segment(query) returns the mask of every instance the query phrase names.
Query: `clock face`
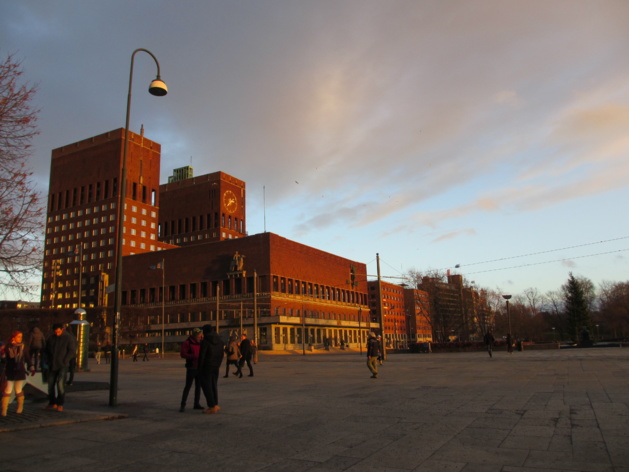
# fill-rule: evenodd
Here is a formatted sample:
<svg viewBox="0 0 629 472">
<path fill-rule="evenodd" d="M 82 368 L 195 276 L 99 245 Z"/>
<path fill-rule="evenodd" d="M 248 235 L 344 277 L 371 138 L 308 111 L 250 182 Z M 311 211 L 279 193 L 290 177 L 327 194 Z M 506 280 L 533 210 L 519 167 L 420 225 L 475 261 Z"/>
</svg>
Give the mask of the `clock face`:
<svg viewBox="0 0 629 472">
<path fill-rule="evenodd" d="M 223 203 L 228 212 L 233 213 L 237 210 L 238 206 L 235 194 L 230 190 L 228 190 L 224 192 L 223 197 Z"/>
</svg>

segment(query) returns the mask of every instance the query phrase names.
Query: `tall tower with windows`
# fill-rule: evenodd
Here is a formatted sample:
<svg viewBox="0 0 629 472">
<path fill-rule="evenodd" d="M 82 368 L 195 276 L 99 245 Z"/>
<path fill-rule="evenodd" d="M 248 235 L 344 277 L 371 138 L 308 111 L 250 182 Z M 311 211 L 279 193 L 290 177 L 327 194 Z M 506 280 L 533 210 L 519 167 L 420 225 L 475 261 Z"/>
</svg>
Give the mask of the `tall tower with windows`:
<svg viewBox="0 0 629 472">
<path fill-rule="evenodd" d="M 119 199 L 124 143 L 124 130 L 122 128 L 52 150 L 52 154 L 45 240 L 41 307 L 46 308 L 67 308 L 105 306 L 107 279 L 114 279 L 117 220 L 117 207 Z M 141 134 L 129 133 L 129 152 L 127 162 L 127 183 L 124 219 L 123 256 L 153 251 L 166 246 L 157 240 L 160 162 L 161 145 L 146 138 Z"/>
</svg>

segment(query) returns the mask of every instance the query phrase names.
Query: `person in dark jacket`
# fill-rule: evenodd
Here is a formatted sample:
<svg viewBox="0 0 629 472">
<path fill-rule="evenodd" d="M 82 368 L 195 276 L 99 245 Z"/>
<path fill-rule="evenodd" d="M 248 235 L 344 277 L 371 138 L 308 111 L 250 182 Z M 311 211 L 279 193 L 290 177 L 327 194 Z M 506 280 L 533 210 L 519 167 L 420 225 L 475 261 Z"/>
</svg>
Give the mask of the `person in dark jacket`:
<svg viewBox="0 0 629 472">
<path fill-rule="evenodd" d="M 367 344 L 367 365 L 369 369 L 372 374 L 371 378 L 377 379 L 378 375 L 378 357 L 380 354 L 380 342 L 376 339 L 375 333 L 371 332 L 368 339 Z"/>
<path fill-rule="evenodd" d="M 29 369 L 33 376 L 35 373 L 34 368 L 30 363 L 23 342 L 23 333 L 19 331 L 14 331 L 10 340 L 4 348 L 6 385 L 2 393 L 1 408 L 1 416 L 7 416 L 7 412 L 10 399 L 11 393 L 15 392 L 17 403 L 17 408 L 16 413 L 21 414 L 23 410 L 24 398 L 23 386 L 24 386 L 27 373 L 25 363 L 29 363 Z"/>
<path fill-rule="evenodd" d="M 495 340 L 495 339 L 491 331 L 492 330 L 488 330 L 484 336 L 484 341 L 486 345 L 489 357 L 493 357 L 492 353 Z"/>
<path fill-rule="evenodd" d="M 201 381 L 201 386 L 206 399 L 208 408 L 202 411 L 203 413 L 210 414 L 218 413 L 220 409 L 218 405 L 218 389 L 217 385 L 220 367 L 224 356 L 224 344 L 212 325 L 205 325 L 203 328 L 203 340 L 201 344 L 199 358 L 199 374 Z"/>
<path fill-rule="evenodd" d="M 194 395 L 194 409 L 204 409 L 200 404 L 200 398 L 201 384 L 198 373 L 198 363 L 200 351 L 200 347 L 203 336 L 201 328 L 194 328 L 191 336 L 182 344 L 180 356 L 186 360 L 186 379 L 181 401 L 180 412 L 184 412 L 189 392 L 193 382 L 195 386 Z"/>
<path fill-rule="evenodd" d="M 246 334 L 242 334 L 242 339 L 240 345 L 240 349 L 241 357 L 239 361 L 239 369 L 241 373 L 239 377 L 242 377 L 242 369 L 245 363 L 246 363 L 249 370 L 249 376 L 254 376 L 251 362 L 253 353 L 251 343 Z"/>
<path fill-rule="evenodd" d="M 45 354 L 47 364 L 49 368 L 48 383 L 48 392 L 49 402 L 45 409 L 55 410 L 62 413 L 65 399 L 65 379 L 71 360 L 76 357 L 76 342 L 74 336 L 64 329 L 62 324 L 58 323 L 52 325 L 53 333 L 46 341 Z"/>
<path fill-rule="evenodd" d="M 27 351 L 31 359 L 34 369 L 37 370 L 39 365 L 41 369 L 41 358 L 45 345 L 45 337 L 42 331 L 37 327 L 33 327 L 30 332 L 29 341 L 28 340 Z"/>
</svg>

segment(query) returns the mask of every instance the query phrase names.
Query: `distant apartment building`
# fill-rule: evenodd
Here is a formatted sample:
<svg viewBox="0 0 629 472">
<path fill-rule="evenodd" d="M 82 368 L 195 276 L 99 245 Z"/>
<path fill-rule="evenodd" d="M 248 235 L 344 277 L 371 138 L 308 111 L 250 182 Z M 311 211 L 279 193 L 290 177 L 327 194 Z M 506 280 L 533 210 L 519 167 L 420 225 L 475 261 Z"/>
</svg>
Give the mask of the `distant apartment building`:
<svg viewBox="0 0 629 472">
<path fill-rule="evenodd" d="M 433 340 L 430 307 L 430 300 L 429 293 L 422 290 L 404 287 L 404 297 L 406 310 L 409 322 L 409 342 L 428 342 Z"/>
<path fill-rule="evenodd" d="M 488 305 L 486 295 L 483 291 L 478 292 L 471 286 L 465 286 L 462 275 L 456 274 L 448 274 L 445 282 L 440 278 L 424 277 L 417 288 L 427 293 L 426 302 L 430 311 L 430 317 L 435 341 L 451 341 L 455 340 L 464 341 L 482 340 L 482 336 L 491 322 L 490 315 L 491 311 Z"/>
</svg>

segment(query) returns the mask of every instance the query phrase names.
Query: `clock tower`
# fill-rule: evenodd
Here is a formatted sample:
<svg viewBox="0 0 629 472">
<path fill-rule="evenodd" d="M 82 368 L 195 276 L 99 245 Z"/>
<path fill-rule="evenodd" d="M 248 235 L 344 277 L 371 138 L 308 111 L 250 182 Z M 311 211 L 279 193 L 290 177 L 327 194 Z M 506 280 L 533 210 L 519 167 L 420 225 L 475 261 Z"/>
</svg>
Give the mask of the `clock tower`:
<svg viewBox="0 0 629 472">
<path fill-rule="evenodd" d="M 168 183 L 160 186 L 160 210 L 159 215 L 160 223 L 159 232 L 161 241 L 180 246 L 206 242 L 240 238 L 246 236 L 245 182 L 222 172 L 217 172 L 196 177 L 192 177 L 192 169 L 188 168 L 185 173 L 176 168 L 173 178 Z M 187 176 L 181 179 L 174 178 L 175 174 Z"/>
</svg>

